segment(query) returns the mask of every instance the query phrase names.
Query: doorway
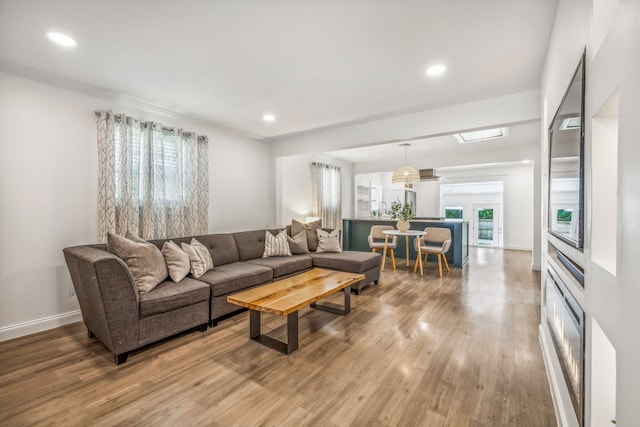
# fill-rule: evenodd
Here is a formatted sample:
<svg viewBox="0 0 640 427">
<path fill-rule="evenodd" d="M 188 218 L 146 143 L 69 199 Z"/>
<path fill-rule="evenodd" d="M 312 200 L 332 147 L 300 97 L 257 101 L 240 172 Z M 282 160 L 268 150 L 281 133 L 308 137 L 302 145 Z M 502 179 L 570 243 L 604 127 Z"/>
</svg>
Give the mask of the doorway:
<svg viewBox="0 0 640 427">
<path fill-rule="evenodd" d="M 441 216 L 449 220 L 461 219 L 469 222 L 469 244 L 475 246 L 502 248 L 504 244 L 503 239 L 503 194 L 504 190 L 502 181 L 483 181 L 479 182 L 469 182 L 440 184 L 440 196 Z"/>
<path fill-rule="evenodd" d="M 501 214 L 501 205 L 496 203 L 491 204 L 483 203 L 481 204 L 474 204 L 474 218 L 473 223 L 475 240 L 474 244 L 478 246 L 495 247 L 502 247 L 502 221 L 500 220 Z"/>
</svg>

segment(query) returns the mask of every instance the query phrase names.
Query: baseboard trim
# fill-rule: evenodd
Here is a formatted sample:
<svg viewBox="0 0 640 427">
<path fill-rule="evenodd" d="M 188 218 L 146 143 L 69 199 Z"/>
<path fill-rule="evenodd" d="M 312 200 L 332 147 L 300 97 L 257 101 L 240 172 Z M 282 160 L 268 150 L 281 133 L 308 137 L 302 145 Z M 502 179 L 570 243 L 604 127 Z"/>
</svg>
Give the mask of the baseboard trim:
<svg viewBox="0 0 640 427">
<path fill-rule="evenodd" d="M 80 321 L 82 320 L 82 318 L 80 310 L 76 310 L 42 318 L 16 324 L 3 327 L 0 327 L 0 342 L 29 335 Z"/>
<path fill-rule="evenodd" d="M 511 250 L 524 251 L 532 251 L 532 248 L 530 247 L 516 246 L 504 246 L 503 249 Z"/>
</svg>

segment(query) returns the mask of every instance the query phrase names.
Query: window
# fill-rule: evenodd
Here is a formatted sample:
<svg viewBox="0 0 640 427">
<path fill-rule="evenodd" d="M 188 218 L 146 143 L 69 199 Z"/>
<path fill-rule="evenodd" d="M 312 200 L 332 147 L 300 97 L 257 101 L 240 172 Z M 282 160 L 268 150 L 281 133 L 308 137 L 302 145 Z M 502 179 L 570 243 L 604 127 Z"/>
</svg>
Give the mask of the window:
<svg viewBox="0 0 640 427">
<path fill-rule="evenodd" d="M 154 239 L 201 234 L 208 232 L 208 140 L 206 136 L 198 136 L 193 133 L 165 127 L 158 123 L 140 121 L 124 115 L 115 115 L 111 112 L 97 111 L 99 159 L 99 208 L 100 240 L 104 241 L 108 232 L 123 234 L 133 232 L 146 239 Z"/>
<path fill-rule="evenodd" d="M 445 210 L 445 218 L 448 219 L 463 219 L 463 211 L 462 207 L 446 207 Z"/>
<path fill-rule="evenodd" d="M 572 217 L 572 210 L 570 209 L 558 209 L 557 212 L 557 217 L 556 217 L 558 222 L 569 222 L 570 224 Z"/>
<path fill-rule="evenodd" d="M 341 190 L 342 186 L 341 167 L 315 162 L 311 163 L 312 183 L 312 195 L 314 206 L 314 215 L 318 216 L 322 221 L 322 227 L 342 229 L 342 199 Z"/>
</svg>

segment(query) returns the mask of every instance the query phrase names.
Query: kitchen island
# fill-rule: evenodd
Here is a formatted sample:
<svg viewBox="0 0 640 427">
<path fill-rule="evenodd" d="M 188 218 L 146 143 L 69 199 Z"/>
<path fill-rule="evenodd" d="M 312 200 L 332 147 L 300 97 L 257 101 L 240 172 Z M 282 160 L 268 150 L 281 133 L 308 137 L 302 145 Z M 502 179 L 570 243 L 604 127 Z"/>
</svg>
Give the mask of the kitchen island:
<svg viewBox="0 0 640 427">
<path fill-rule="evenodd" d="M 423 231 L 427 227 L 450 228 L 452 236 L 452 243 L 449 250 L 446 254 L 446 258 L 450 265 L 460 268 L 468 261 L 469 250 L 468 247 L 468 221 L 458 220 L 452 220 L 412 219 L 410 229 Z M 368 236 L 372 225 L 392 225 L 395 229 L 396 220 L 386 219 L 343 219 L 343 242 L 344 250 L 365 251 L 371 251 L 368 242 Z M 394 254 L 398 258 L 406 258 L 405 244 L 399 242 Z M 415 260 L 417 253 L 412 242 L 409 243 L 409 257 Z"/>
</svg>

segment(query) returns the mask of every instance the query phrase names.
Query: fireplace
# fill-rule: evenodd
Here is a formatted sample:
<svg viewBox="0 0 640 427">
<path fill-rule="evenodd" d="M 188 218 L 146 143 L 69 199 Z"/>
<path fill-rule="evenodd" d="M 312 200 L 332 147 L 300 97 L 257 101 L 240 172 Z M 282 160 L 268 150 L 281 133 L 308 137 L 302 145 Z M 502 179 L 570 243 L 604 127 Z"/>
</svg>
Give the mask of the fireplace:
<svg viewBox="0 0 640 427">
<path fill-rule="evenodd" d="M 550 330 L 555 349 L 559 359 L 563 374 L 579 424 L 583 426 L 584 390 L 584 341 L 585 329 L 584 312 L 564 283 L 552 267 L 548 265 L 545 292 L 545 300 L 546 320 Z"/>
</svg>

